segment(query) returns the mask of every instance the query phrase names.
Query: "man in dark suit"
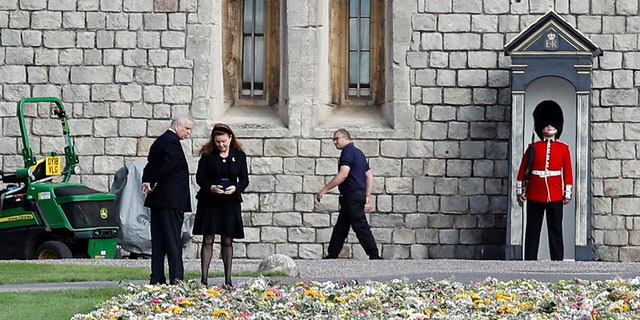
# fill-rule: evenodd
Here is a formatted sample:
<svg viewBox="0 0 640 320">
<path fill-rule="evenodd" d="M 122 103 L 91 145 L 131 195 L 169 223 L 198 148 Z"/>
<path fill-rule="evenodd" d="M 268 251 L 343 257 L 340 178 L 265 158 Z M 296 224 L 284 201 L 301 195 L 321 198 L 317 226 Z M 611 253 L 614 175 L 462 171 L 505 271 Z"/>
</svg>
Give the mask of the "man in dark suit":
<svg viewBox="0 0 640 320">
<path fill-rule="evenodd" d="M 182 257 L 182 248 L 181 231 L 185 212 L 191 211 L 191 202 L 188 164 L 180 140 L 188 137 L 191 132 L 193 121 L 188 115 L 177 115 L 172 118 L 170 128 L 155 140 L 151 146 L 147 158 L 148 162 L 143 171 L 142 182 L 142 191 L 146 196 L 144 205 L 150 208 L 151 240 L 152 250 L 150 284 L 166 284 L 164 269 L 164 258 L 167 254 L 169 270 L 170 284 L 178 284 L 184 277 L 184 271 Z"/>
</svg>

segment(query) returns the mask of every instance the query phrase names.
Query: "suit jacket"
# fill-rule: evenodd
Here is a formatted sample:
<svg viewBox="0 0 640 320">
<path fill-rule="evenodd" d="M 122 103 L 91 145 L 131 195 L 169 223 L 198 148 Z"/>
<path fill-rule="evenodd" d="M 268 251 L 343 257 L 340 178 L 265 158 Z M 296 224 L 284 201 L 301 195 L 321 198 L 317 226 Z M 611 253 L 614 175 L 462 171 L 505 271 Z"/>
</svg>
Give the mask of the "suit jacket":
<svg viewBox="0 0 640 320">
<path fill-rule="evenodd" d="M 567 187 L 571 190 L 573 183 L 571 160 L 569 146 L 562 142 L 555 140 L 548 143 L 544 141 L 538 141 L 533 144 L 535 149 L 532 168 L 532 172 L 526 191 L 527 199 L 539 202 L 553 202 L 562 200 Z M 517 181 L 523 181 L 525 173 L 526 165 L 529 149 L 528 149 L 523 158 L 518 172 Z M 556 172 L 561 171 L 561 174 L 557 175 L 544 176 L 536 175 L 535 172 L 550 172 Z"/>
<path fill-rule="evenodd" d="M 220 178 L 229 178 L 230 184 L 236 186 L 236 190 L 235 194 L 238 201 L 242 202 L 242 194 L 249 184 L 246 155 L 243 151 L 230 147 L 228 158 L 231 174 L 224 177 L 219 173 L 223 170 L 222 166 L 227 164 L 222 162 L 219 152 L 215 149 L 210 153 L 201 157 L 199 161 L 196 176 L 196 181 L 200 188 L 196 199 L 214 198 L 219 195 L 213 194 L 210 190 L 211 185 L 220 184 Z"/>
<path fill-rule="evenodd" d="M 159 207 L 179 209 L 189 212 L 191 211 L 191 201 L 188 164 L 179 139 L 175 132 L 168 130 L 157 138 L 151 146 L 149 152 L 147 159 L 148 162 L 143 171 L 142 182 L 149 182 L 152 190 L 146 197 L 144 205 L 147 207 Z"/>
</svg>

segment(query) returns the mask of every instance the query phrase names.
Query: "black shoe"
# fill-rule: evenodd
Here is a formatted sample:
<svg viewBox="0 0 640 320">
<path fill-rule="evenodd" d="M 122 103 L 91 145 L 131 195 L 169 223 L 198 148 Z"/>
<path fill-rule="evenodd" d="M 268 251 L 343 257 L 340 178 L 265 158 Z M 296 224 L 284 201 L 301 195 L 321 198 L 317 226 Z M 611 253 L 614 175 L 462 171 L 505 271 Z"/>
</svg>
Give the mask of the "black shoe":
<svg viewBox="0 0 640 320">
<path fill-rule="evenodd" d="M 336 256 L 327 255 L 327 256 L 322 257 L 322 259 L 338 259 L 338 257 Z"/>
<path fill-rule="evenodd" d="M 369 259 L 370 260 L 383 260 L 383 258 L 381 256 L 377 255 L 372 255 L 374 256 L 370 256 Z"/>
</svg>

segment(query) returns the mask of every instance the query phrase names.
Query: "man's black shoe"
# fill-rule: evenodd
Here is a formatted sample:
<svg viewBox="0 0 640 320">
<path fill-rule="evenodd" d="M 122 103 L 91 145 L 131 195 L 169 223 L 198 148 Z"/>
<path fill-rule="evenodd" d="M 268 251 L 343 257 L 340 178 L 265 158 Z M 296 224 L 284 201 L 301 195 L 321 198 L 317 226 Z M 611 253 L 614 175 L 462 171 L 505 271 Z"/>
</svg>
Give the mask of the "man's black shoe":
<svg viewBox="0 0 640 320">
<path fill-rule="evenodd" d="M 326 255 L 328 256 L 325 256 L 321 259 L 338 259 L 338 257 L 336 256 Z"/>
<path fill-rule="evenodd" d="M 383 260 L 383 258 L 381 256 L 377 255 L 373 256 L 370 256 L 369 259 L 372 260 Z"/>
</svg>

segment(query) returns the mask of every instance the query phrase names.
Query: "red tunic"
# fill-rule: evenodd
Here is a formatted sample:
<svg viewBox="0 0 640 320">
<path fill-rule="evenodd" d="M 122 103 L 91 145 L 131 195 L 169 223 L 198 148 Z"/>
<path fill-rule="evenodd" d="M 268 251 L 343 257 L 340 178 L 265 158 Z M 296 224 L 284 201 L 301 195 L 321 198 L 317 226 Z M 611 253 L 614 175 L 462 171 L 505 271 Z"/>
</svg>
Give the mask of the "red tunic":
<svg viewBox="0 0 640 320">
<path fill-rule="evenodd" d="M 562 201 L 565 197 L 571 199 L 572 188 L 573 182 L 570 152 L 568 145 L 562 142 L 555 140 L 549 142 L 539 141 L 534 143 L 535 153 L 532 168 L 532 173 L 529 180 L 526 191 L 527 200 L 542 202 Z M 527 165 L 528 149 L 521 162 L 517 178 L 519 186 L 524 179 L 524 173 Z"/>
</svg>

